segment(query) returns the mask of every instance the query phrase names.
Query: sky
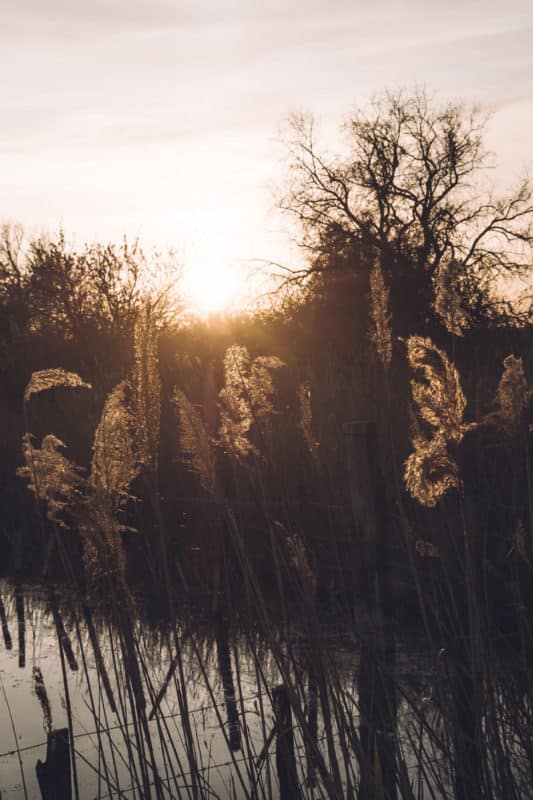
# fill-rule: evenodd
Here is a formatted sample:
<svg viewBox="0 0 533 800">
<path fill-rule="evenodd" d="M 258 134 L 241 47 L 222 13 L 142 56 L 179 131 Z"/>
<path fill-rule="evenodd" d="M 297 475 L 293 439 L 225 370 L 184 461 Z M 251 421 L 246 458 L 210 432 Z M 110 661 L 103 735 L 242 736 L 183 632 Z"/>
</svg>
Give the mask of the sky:
<svg viewBox="0 0 533 800">
<path fill-rule="evenodd" d="M 74 243 L 139 238 L 146 247 L 173 248 L 183 262 L 191 287 L 210 282 L 236 294 L 244 291 L 251 259 L 268 259 L 293 264 L 303 257 L 290 246 L 289 222 L 275 211 L 275 190 L 286 176 L 286 152 L 282 143 L 283 124 L 290 112 L 305 110 L 315 113 L 325 142 L 334 141 L 334 133 L 349 111 L 385 89 L 423 85 L 440 100 L 457 99 L 478 103 L 492 112 L 485 141 L 497 157 L 496 182 L 513 182 L 533 160 L 533 1 L 529 0 L 376 0 L 366 3 L 353 0 L 46 0 L 2 0 L 0 30 L 0 176 L 0 221 L 17 221 L 30 231 L 56 233 L 61 227 Z"/>
</svg>

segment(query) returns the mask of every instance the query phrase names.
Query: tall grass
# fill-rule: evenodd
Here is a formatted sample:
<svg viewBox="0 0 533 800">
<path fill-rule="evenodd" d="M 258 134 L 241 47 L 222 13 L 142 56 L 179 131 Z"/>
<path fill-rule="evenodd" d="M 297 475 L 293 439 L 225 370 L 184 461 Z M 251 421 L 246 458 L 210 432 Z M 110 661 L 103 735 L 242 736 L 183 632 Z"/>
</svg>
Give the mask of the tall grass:
<svg viewBox="0 0 533 800">
<path fill-rule="evenodd" d="M 292 409 L 293 435 L 307 466 L 301 472 L 318 485 L 329 480 L 325 449 L 332 444 L 317 435 L 310 382 L 299 380 L 291 395 L 282 397 L 283 363 L 277 356 L 252 356 L 244 346 L 230 346 L 223 361 L 216 431 L 207 424 L 201 408 L 178 386 L 173 393 L 179 454 L 200 490 L 195 500 L 208 508 L 203 546 L 210 552 L 209 567 L 219 577 L 195 587 L 185 547 L 177 564 L 170 557 L 169 514 L 161 498 L 159 457 L 162 393 L 157 354 L 157 325 L 149 306 L 138 317 L 133 375 L 109 393 L 94 438 L 92 461 L 87 476 L 62 453 L 61 443 L 50 433 L 38 448 L 25 436 L 26 465 L 21 470 L 60 540 L 66 526 L 83 540 L 86 583 L 78 586 L 85 600 L 69 609 L 94 723 L 99 790 L 122 797 L 131 786 L 138 797 L 279 797 L 274 751 L 294 753 L 293 780 L 301 797 L 414 799 L 426 797 L 495 798 L 525 797 L 532 780 L 530 676 L 531 634 L 531 442 L 527 416 L 531 393 L 519 358 L 506 358 L 492 413 L 471 421 L 458 367 L 430 339 L 414 336 L 407 341 L 413 448 L 405 461 L 405 488 L 397 478 L 402 466 L 390 417 L 376 413 L 377 433 L 352 451 L 354 469 L 339 488 L 351 552 L 342 563 L 359 577 L 351 596 L 340 592 L 320 562 L 317 547 L 333 530 L 316 531 L 320 504 L 309 494 L 299 503 L 290 502 L 294 477 L 283 471 L 284 446 L 279 406 Z M 140 501 L 133 498 L 137 487 L 145 492 L 158 536 L 149 541 L 158 631 L 155 644 L 140 621 L 143 604 L 128 581 L 127 537 L 147 536 L 128 523 Z M 392 381 L 395 363 L 383 275 L 374 274 L 373 343 L 382 366 L 380 383 Z M 211 754 L 192 701 L 200 686 L 223 749 Z M 68 650 L 57 605 L 52 608 L 68 698 Z M 510 474 L 496 478 L 486 464 L 489 449 L 507 453 Z M 336 626 L 354 643 L 343 666 L 330 633 Z M 410 674 L 401 664 L 402 655 L 416 649 L 425 668 Z M 280 724 L 279 697 L 287 698 L 292 722 Z M 251 547 L 250 519 L 268 544 Z M 177 602 L 176 579 L 191 590 L 186 601 Z M 79 567 L 70 554 L 69 577 L 79 580 Z M 323 503 L 332 519 L 339 504 Z M 507 621 L 502 623 L 498 601 L 504 602 Z M 69 710 L 71 737 L 75 737 L 73 709 Z M 247 697 L 252 682 L 256 705 Z M 82 386 L 69 377 L 64 385 Z"/>
</svg>

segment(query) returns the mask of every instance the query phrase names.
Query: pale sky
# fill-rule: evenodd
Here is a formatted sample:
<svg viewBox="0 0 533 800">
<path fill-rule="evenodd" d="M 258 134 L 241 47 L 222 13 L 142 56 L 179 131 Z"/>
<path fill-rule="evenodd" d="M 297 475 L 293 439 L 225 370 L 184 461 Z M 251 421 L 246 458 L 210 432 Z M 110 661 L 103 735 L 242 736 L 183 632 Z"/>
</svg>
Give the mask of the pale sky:
<svg viewBox="0 0 533 800">
<path fill-rule="evenodd" d="M 1 110 L 0 115 L 0 220 L 16 220 L 29 229 L 56 232 L 60 227 L 78 243 L 138 236 L 147 246 L 174 247 L 195 274 L 223 273 L 230 284 L 250 258 L 290 261 L 298 256 L 288 250 L 287 223 L 273 212 L 272 185 L 283 178 L 283 150 L 278 137 L 284 118 L 296 109 L 315 112 L 327 136 L 355 104 L 364 104 L 372 94 L 388 88 L 423 84 L 440 99 L 459 98 L 479 103 L 495 112 L 488 129 L 487 143 L 501 163 L 496 179 L 515 179 L 525 165 L 533 166 L 533 0 L 424 0 L 350 0 L 211 0 L 1 0 L 0 35 Z"/>
</svg>

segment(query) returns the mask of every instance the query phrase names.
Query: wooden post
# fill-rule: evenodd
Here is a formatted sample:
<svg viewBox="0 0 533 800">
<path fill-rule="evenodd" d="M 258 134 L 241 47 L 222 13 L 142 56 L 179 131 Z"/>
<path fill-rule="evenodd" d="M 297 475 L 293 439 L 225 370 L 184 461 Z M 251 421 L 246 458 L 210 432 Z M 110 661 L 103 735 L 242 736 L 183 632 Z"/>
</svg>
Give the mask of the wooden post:
<svg viewBox="0 0 533 800">
<path fill-rule="evenodd" d="M 344 424 L 343 429 L 345 444 L 345 450 L 354 532 L 360 544 L 360 554 L 361 560 L 358 571 L 359 584 L 368 614 L 372 614 L 378 606 L 377 566 L 377 551 L 381 531 L 379 530 L 375 500 L 377 479 L 376 438 L 375 424 L 370 422 L 353 422 Z"/>
<path fill-rule="evenodd" d="M 292 714 L 289 695 L 286 685 L 279 685 L 273 689 L 272 700 L 276 726 L 276 763 L 280 789 L 280 800 L 297 800 L 300 796 L 294 749 L 294 739 L 292 727 Z"/>
<path fill-rule="evenodd" d="M 36 772 L 42 800 L 72 800 L 72 791 L 70 769 L 70 757 L 69 734 L 68 728 L 51 731 L 48 735 L 47 746 L 47 757 L 44 763 L 38 760 L 36 766 Z"/>
<path fill-rule="evenodd" d="M 358 797 L 362 800 L 376 800 L 381 797 L 390 800 L 396 799 L 396 749 L 395 745 L 396 713 L 396 702 L 394 680 L 394 654 L 377 646 L 370 639 L 362 642 L 358 678 L 358 700 L 360 720 L 359 727 L 360 737 L 360 779 Z"/>
<path fill-rule="evenodd" d="M 375 422 L 350 422 L 343 426 L 353 522 L 356 534 L 361 544 L 361 564 L 358 570 L 363 600 L 368 615 L 361 633 L 361 647 L 358 683 L 361 745 L 359 799 L 366 800 L 384 796 L 388 800 L 396 800 L 395 766 L 396 700 L 394 681 L 395 651 L 394 632 L 392 627 L 393 601 L 391 574 L 390 538 L 387 497 L 379 461 L 377 434 Z"/>
<path fill-rule="evenodd" d="M 218 663 L 221 676 L 228 721 L 230 749 L 234 752 L 240 750 L 241 746 L 241 737 L 237 704 L 235 698 L 235 692 L 233 679 L 231 659 L 228 637 L 228 624 L 220 610 L 215 617 L 215 633 Z"/>
</svg>

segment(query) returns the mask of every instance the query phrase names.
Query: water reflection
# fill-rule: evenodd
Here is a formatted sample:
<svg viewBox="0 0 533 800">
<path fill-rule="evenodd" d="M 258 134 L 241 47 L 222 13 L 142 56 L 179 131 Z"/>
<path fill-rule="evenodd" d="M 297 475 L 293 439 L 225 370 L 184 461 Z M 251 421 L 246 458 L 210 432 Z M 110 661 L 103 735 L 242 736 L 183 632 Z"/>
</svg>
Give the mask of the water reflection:
<svg viewBox="0 0 533 800">
<path fill-rule="evenodd" d="M 454 771 L 453 748 L 469 734 L 457 709 L 457 685 L 416 640 L 397 635 L 396 646 L 381 636 L 353 637 L 353 621 L 296 619 L 275 629 L 239 619 L 237 612 L 221 604 L 215 614 L 189 610 L 173 624 L 152 622 L 141 600 L 134 603 L 129 623 L 125 611 L 96 606 L 58 588 L 0 581 L 0 614 L 4 644 L 0 653 L 4 719 L 14 720 L 0 729 L 0 789 L 2 798 L 44 797 L 51 780 L 68 781 L 81 800 L 94 797 L 287 798 L 353 797 L 370 798 L 454 797 L 462 773 Z M 506 735 L 514 737 L 509 764 L 516 774 L 529 775 L 531 716 L 528 683 L 484 699 L 498 702 Z M 13 646 L 9 630 L 18 627 L 17 647 Z"/>
</svg>

